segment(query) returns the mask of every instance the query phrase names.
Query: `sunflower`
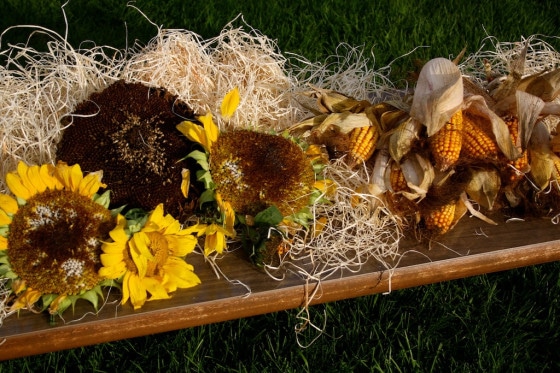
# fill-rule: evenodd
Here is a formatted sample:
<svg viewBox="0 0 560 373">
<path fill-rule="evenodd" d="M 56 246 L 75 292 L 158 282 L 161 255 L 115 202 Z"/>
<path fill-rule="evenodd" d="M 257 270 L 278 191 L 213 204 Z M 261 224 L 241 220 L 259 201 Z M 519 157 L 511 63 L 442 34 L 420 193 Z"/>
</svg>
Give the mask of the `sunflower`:
<svg viewBox="0 0 560 373">
<path fill-rule="evenodd" d="M 197 117 L 198 123 L 186 121 L 176 126 L 188 139 L 201 145 L 203 149 L 191 152 L 188 156 L 196 160 L 203 169 L 197 173 L 198 179 L 203 182 L 206 188 L 200 199 L 201 203 L 214 202 L 220 215 L 213 220 L 194 229 L 199 235 L 205 235 L 206 239 L 204 253 L 208 255 L 213 252 L 221 253 L 225 249 L 227 232 L 235 238 L 234 226 L 236 221 L 244 226 L 242 239 L 249 247 L 251 254 L 255 249 L 253 244 L 263 246 L 269 236 L 269 228 L 275 228 L 282 221 L 282 217 L 304 226 L 313 217 L 308 207 L 324 195 L 324 187 L 318 187 L 316 183 L 317 176 L 322 170 L 320 152 L 315 148 L 307 148 L 308 152 L 292 139 L 282 135 L 257 132 L 252 130 L 242 129 L 220 132 L 214 121 L 211 113 Z M 239 92 L 235 89 L 226 94 L 221 106 L 221 118 L 227 118 L 231 116 L 239 103 Z M 253 221 L 257 222 L 262 226 L 254 228 Z"/>
<path fill-rule="evenodd" d="M 78 163 L 85 169 L 104 169 L 104 181 L 110 186 L 112 207 L 142 208 L 147 211 L 153 210 L 159 203 L 163 203 L 169 213 L 178 218 L 189 215 L 196 203 L 198 195 L 198 183 L 194 179 L 196 163 L 189 159 L 184 159 L 185 152 L 197 146 L 176 131 L 176 125 L 186 119 L 195 117 L 190 107 L 163 88 L 156 88 L 137 83 L 131 83 L 119 80 L 100 92 L 93 93 L 86 101 L 79 103 L 73 112 L 65 118 L 62 124 L 66 127 L 58 144 L 56 155 L 57 159 L 69 163 Z M 193 170 L 193 182 L 188 183 L 188 192 L 181 188 L 185 170 Z"/>
<path fill-rule="evenodd" d="M 80 298 L 88 300 L 96 307 L 101 293 L 100 286 L 104 281 L 98 274 L 100 266 L 101 241 L 107 238 L 109 232 L 116 224 L 108 208 L 108 192 L 101 196 L 96 194 L 99 189 L 106 186 L 101 182 L 102 172 L 94 172 L 84 176 L 79 165 L 70 166 L 61 162 L 55 166 L 48 164 L 28 166 L 25 162 L 19 162 L 17 170 L 6 174 L 6 184 L 15 197 L 7 194 L 0 194 L 0 261 L 0 274 L 11 280 L 11 288 L 15 298 L 10 310 L 15 311 L 23 308 L 34 309 L 34 305 L 41 300 L 43 308 L 49 307 L 50 314 L 61 313 Z"/>
<path fill-rule="evenodd" d="M 193 270 L 193 266 L 185 262 L 182 258 L 194 250 L 197 240 L 190 231 L 182 228 L 179 222 L 169 214 L 164 215 L 163 204 L 159 204 L 146 218 L 129 219 L 119 214 L 116 226 L 109 234 L 112 239 L 102 245 L 101 261 L 103 266 L 99 271 L 100 276 L 107 279 L 118 279 L 122 284 L 123 297 L 121 303 L 125 304 L 129 299 L 135 309 L 141 308 L 148 299 L 148 292 L 150 295 L 149 300 L 165 299 L 170 298 L 169 294 L 179 288 L 188 288 L 200 284 L 200 280 Z"/>
</svg>

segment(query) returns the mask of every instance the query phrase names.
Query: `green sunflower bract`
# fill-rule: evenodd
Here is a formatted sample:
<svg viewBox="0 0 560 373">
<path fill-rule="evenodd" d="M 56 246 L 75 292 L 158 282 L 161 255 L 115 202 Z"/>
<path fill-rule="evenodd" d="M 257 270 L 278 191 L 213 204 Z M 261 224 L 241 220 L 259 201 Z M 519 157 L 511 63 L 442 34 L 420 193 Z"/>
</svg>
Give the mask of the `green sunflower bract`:
<svg viewBox="0 0 560 373">
<path fill-rule="evenodd" d="M 102 278 L 98 275 L 101 244 L 115 224 L 108 207 L 108 195 L 100 196 L 96 194 L 100 187 L 107 187 L 101 182 L 102 172 L 93 172 L 84 177 L 79 165 L 70 166 L 61 162 L 54 166 L 50 164 L 29 166 L 21 161 L 16 170 L 6 175 L 6 183 L 15 197 L 7 194 L 0 194 L 0 264 L 0 275 L 11 280 L 11 287 L 14 298 L 9 311 L 16 311 L 24 308 L 33 309 L 35 304 L 42 300 L 42 308 L 49 308 L 50 314 L 58 314 L 81 298 L 88 300 L 96 307 L 101 291 Z"/>
</svg>

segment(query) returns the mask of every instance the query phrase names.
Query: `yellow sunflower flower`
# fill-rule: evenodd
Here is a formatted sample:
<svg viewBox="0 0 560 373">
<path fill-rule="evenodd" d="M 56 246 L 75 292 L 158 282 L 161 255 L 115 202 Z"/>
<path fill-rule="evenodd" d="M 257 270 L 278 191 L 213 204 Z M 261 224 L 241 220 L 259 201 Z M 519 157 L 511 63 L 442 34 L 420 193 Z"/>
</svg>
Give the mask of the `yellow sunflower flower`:
<svg viewBox="0 0 560 373">
<path fill-rule="evenodd" d="M 101 294 L 99 286 L 103 280 L 98 274 L 101 243 L 114 226 L 114 220 L 106 206 L 100 203 L 101 198 L 96 194 L 101 187 L 107 187 L 101 182 L 102 172 L 95 172 L 84 176 L 79 165 L 70 166 L 61 162 L 56 165 L 47 164 L 30 166 L 20 161 L 16 170 L 6 175 L 6 183 L 15 198 L 7 194 L 0 194 L 0 256 L 4 257 L 0 272 L 5 277 L 11 279 L 11 288 L 16 297 L 9 310 L 13 311 L 25 308 L 31 309 L 40 299 L 44 308 L 48 306 L 51 314 L 61 313 L 79 298 L 88 299 L 96 308 L 98 299 L 90 293 Z"/>
<path fill-rule="evenodd" d="M 129 299 L 135 309 L 141 308 L 148 299 L 148 292 L 150 296 L 149 300 L 166 299 L 170 297 L 169 293 L 181 288 L 188 288 L 200 284 L 200 280 L 193 270 L 193 266 L 185 262 L 182 258 L 194 250 L 197 240 L 188 229 L 182 229 L 180 223 L 169 214 L 165 215 L 162 203 L 151 212 L 142 228 L 138 232 L 131 233 L 126 218 L 119 214 L 117 220 L 117 225 L 109 234 L 112 241 L 102 244 L 101 262 L 103 266 L 99 271 L 100 276 L 107 279 L 120 279 L 122 283 L 123 298 L 121 303 L 125 304 Z"/>
<path fill-rule="evenodd" d="M 198 237 L 205 236 L 204 251 L 204 255 L 208 256 L 215 252 L 219 254 L 223 253 L 227 246 L 226 237 L 233 237 L 235 233 L 224 228 L 217 224 L 214 223 L 210 224 L 198 224 L 187 229 L 191 232 L 196 233 Z"/>
</svg>

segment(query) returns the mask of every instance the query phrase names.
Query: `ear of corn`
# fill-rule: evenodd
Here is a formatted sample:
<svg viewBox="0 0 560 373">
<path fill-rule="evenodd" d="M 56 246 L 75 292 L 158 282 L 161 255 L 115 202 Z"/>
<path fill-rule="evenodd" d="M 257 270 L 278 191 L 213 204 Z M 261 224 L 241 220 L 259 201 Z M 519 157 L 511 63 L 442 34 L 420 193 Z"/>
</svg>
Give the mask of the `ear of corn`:
<svg viewBox="0 0 560 373">
<path fill-rule="evenodd" d="M 372 155 L 375 149 L 376 144 L 380 134 L 376 126 L 357 127 L 351 131 L 349 141 L 350 145 L 348 153 L 349 161 L 349 166 L 352 168 L 368 160 Z"/>
<path fill-rule="evenodd" d="M 453 114 L 448 122 L 437 132 L 433 136 L 432 140 L 430 143 L 432 154 L 436 163 L 436 167 L 441 171 L 445 171 L 452 166 L 458 161 L 462 146 L 463 118 L 462 111 L 460 110 Z"/>
<path fill-rule="evenodd" d="M 509 182 L 515 182 L 523 179 L 525 173 L 529 171 L 530 167 L 527 149 L 524 149 L 520 157 L 514 160 L 507 161 L 505 170 L 506 176 Z M 508 127 L 510 134 L 512 140 L 514 144 L 519 144 L 519 122 L 517 117 L 512 116 L 508 116 L 504 118 L 504 120 Z"/>
<path fill-rule="evenodd" d="M 393 165 L 390 169 L 390 185 L 391 189 L 395 192 L 399 192 L 407 189 L 408 187 L 404 174 L 401 168 L 395 165 Z"/>
<path fill-rule="evenodd" d="M 485 160 L 496 159 L 498 154 L 498 148 L 497 144 L 492 137 L 491 137 L 481 128 L 468 116 L 463 116 L 463 134 L 462 147 L 461 151 L 463 155 L 471 159 Z"/>
<path fill-rule="evenodd" d="M 451 203 L 443 205 L 428 212 L 424 216 L 424 220 L 426 228 L 432 233 L 438 235 L 444 234 L 451 228 L 454 221 L 456 204 L 455 202 L 451 202 Z"/>
</svg>

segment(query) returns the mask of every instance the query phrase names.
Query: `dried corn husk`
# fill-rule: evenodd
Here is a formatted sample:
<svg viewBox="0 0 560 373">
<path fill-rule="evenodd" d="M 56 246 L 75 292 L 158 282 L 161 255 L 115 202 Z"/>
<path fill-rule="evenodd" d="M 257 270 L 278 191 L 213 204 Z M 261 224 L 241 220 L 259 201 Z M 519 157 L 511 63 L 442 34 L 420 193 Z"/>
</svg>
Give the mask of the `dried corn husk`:
<svg viewBox="0 0 560 373">
<path fill-rule="evenodd" d="M 420 138 L 420 132 L 422 128 L 422 123 L 411 117 L 410 116 L 407 120 L 398 125 L 389 137 L 389 151 L 391 156 L 396 162 L 400 162 L 403 157 L 408 154 L 414 143 L 416 141 Z"/>
<path fill-rule="evenodd" d="M 388 185 L 385 180 L 386 171 L 389 167 L 390 158 L 389 153 L 386 149 L 380 149 L 377 153 L 375 160 L 374 165 L 371 176 L 372 184 L 376 186 L 376 191 L 380 194 L 385 193 L 388 189 Z"/>
<path fill-rule="evenodd" d="M 550 137 L 548 129 L 544 123 L 539 121 L 535 126 L 529 143 L 530 165 L 530 174 L 535 185 L 541 190 L 546 189 L 553 175 L 554 167 L 553 155 L 549 141 Z"/>
<path fill-rule="evenodd" d="M 543 100 L 538 97 L 521 91 L 517 91 L 515 96 L 517 105 L 517 115 L 519 119 L 519 137 L 521 141 L 521 149 L 525 150 L 529 142 L 534 128 L 538 118 L 545 104 Z"/>
<path fill-rule="evenodd" d="M 428 136 L 432 136 L 441 129 L 454 113 L 461 109 L 463 101 L 463 83 L 460 71 L 456 65 L 450 60 L 443 58 L 436 58 L 427 62 L 421 70 L 417 85 L 415 91 L 410 112 L 410 116 L 418 120 L 426 126 Z"/>
<path fill-rule="evenodd" d="M 367 107 L 372 105 L 368 100 L 357 100 L 353 98 L 336 91 L 312 86 L 313 91 L 309 91 L 302 93 L 307 96 L 315 98 L 317 99 L 316 103 L 318 107 L 318 111 L 321 113 L 340 113 L 345 111 L 349 111 L 355 113 L 362 112 Z"/>
<path fill-rule="evenodd" d="M 487 169 L 489 170 L 480 169 L 473 171 L 473 175 L 465 190 L 469 197 L 485 209 L 492 210 L 501 186 L 501 181 L 499 173 L 496 169 Z"/>
<path fill-rule="evenodd" d="M 424 198 L 433 182 L 435 177 L 435 173 L 434 168 L 429 160 L 418 154 L 414 154 L 405 158 L 400 165 L 402 171 L 407 182 L 408 187 L 413 191 L 411 192 L 405 191 L 401 192 L 410 200 L 420 200 Z"/>
<path fill-rule="evenodd" d="M 521 80 L 517 89 L 536 96 L 540 98 L 546 102 L 550 102 L 556 99 L 556 98 L 560 93 L 560 68 L 548 72 L 544 71 L 526 77 Z"/>
</svg>

